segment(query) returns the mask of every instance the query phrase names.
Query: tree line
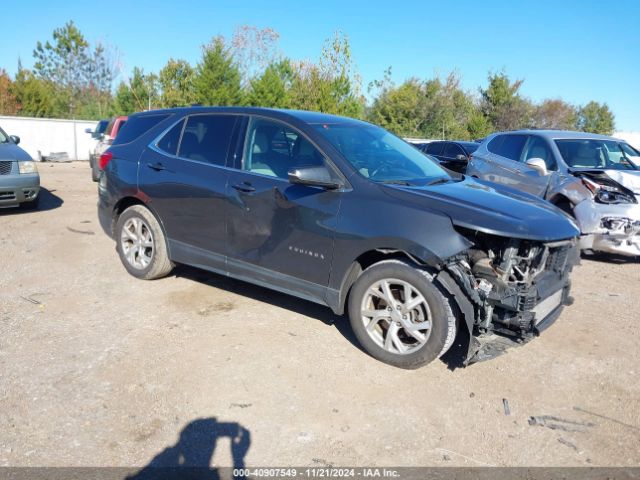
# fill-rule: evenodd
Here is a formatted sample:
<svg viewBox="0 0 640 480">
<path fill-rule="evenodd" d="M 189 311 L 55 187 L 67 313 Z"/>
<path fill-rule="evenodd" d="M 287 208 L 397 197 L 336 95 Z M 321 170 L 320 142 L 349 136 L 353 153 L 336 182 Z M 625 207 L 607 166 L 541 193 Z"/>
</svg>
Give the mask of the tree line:
<svg viewBox="0 0 640 480">
<path fill-rule="evenodd" d="M 279 34 L 271 28 L 259 29 L 252 26 L 239 26 L 231 37 L 218 36 L 202 47 L 201 57 L 194 66 L 185 60 L 171 58 L 156 74 L 135 66 L 129 76 L 122 72 L 117 49 L 99 42 L 92 46 L 72 21 L 53 31 L 51 40 L 37 43 L 33 51 L 34 63 L 31 69 L 23 68 L 19 60 L 17 74 L 12 78 L 0 67 L 0 114 L 40 117 L 71 118 L 96 120 L 116 115 L 126 115 L 142 110 L 192 105 L 256 106 L 313 110 L 368 120 L 406 137 L 461 139 L 476 139 L 495 131 L 529 128 L 567 129 L 612 135 L 615 127 L 614 115 L 606 104 L 591 101 L 583 105 L 574 105 L 557 98 L 534 102 L 521 94 L 522 79 L 513 80 L 504 71 L 488 73 L 486 86 L 474 91 L 464 90 L 458 72 L 427 79 L 411 78 L 397 85 L 392 80 L 391 66 L 384 73 L 382 79 L 371 82 L 367 87 L 368 98 L 364 93 L 362 82 L 353 59 L 348 38 L 340 32 L 326 40 L 317 60 L 297 60 L 286 57 L 278 48 Z"/>
</svg>

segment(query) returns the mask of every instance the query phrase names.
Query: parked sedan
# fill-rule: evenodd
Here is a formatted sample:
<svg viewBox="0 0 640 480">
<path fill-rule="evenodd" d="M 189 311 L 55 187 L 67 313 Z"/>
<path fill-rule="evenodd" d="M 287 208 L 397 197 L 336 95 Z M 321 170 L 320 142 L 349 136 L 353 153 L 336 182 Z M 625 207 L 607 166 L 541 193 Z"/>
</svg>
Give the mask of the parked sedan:
<svg viewBox="0 0 640 480">
<path fill-rule="evenodd" d="M 20 138 L 14 135 L 9 136 L 0 128 L 0 207 L 15 207 L 21 205 L 25 207 L 36 208 L 39 200 L 40 180 L 36 164 L 26 151 L 18 146 Z"/>
<path fill-rule="evenodd" d="M 440 163 L 444 167 L 450 170 L 460 173 L 465 173 L 468 164 L 473 154 L 479 146 L 477 142 L 457 141 L 435 141 L 422 145 L 420 148 L 423 152 L 435 157 Z"/>
<path fill-rule="evenodd" d="M 486 359 L 536 336 L 557 319 L 565 305 L 571 304 L 569 274 L 577 257 L 576 238 L 579 232 L 572 221 L 552 206 L 536 197 L 468 178 L 456 178 L 406 142 L 383 129 L 361 121 L 319 113 L 251 108 L 208 108 L 200 107 L 148 112 L 133 115 L 100 160 L 99 217 L 104 231 L 115 240 L 117 251 L 126 271 L 142 280 L 167 276 L 176 263 L 196 266 L 329 306 L 338 315 L 348 310 L 352 328 L 364 348 L 377 359 L 404 368 L 417 368 L 443 355 L 453 343 L 458 329 L 465 331 L 467 362 Z"/>
<path fill-rule="evenodd" d="M 585 250 L 606 252 L 629 256 L 640 256 L 640 153 L 624 141 L 612 137 L 572 131 L 525 131 L 492 134 L 474 154 L 467 170 L 467 174 L 490 181 L 504 184 L 545 198 L 575 218 L 582 231 L 581 247 Z"/>
</svg>

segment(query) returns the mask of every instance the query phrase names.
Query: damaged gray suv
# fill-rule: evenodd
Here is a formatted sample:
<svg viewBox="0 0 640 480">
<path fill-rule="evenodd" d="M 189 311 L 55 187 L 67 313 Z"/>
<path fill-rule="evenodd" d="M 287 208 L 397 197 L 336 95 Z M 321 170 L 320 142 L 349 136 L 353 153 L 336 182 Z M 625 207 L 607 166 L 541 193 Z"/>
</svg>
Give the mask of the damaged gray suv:
<svg viewBox="0 0 640 480">
<path fill-rule="evenodd" d="M 580 244 L 582 250 L 605 252 L 628 256 L 640 256 L 640 152 L 621 140 L 606 136 L 572 131 L 553 131 L 524 130 L 494 134 L 488 137 L 473 155 L 472 161 L 468 165 L 467 174 L 474 177 L 506 185 L 544 198 L 576 219 L 582 233 Z"/>
</svg>

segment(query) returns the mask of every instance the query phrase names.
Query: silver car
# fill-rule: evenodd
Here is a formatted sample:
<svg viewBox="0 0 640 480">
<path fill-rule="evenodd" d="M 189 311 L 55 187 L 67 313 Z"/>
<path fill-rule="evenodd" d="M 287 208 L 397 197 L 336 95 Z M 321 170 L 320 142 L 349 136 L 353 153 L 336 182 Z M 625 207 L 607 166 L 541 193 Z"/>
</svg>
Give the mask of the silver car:
<svg viewBox="0 0 640 480">
<path fill-rule="evenodd" d="M 35 208 L 39 204 L 40 178 L 37 170 L 37 166 L 28 153 L 18 146 L 20 138 L 16 136 L 9 136 L 0 128 L 0 208 L 7 207 L 14 207 L 22 205 Z"/>
<path fill-rule="evenodd" d="M 480 147 L 474 152 L 466 173 L 471 176 L 506 185 L 543 197 L 575 218 L 582 232 L 581 249 L 633 256 L 640 256 L 640 153 L 624 141 L 607 136 L 569 131 L 522 130 L 492 134 L 484 140 Z"/>
</svg>

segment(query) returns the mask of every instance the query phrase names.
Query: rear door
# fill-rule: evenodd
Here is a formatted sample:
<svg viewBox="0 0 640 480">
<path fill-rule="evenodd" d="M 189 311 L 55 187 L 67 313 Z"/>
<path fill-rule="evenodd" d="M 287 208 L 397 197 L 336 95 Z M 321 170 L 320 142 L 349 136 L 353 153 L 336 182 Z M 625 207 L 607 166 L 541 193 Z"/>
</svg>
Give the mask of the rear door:
<svg viewBox="0 0 640 480">
<path fill-rule="evenodd" d="M 326 166 L 334 174 L 338 175 L 324 156 L 307 137 L 288 125 L 271 119 L 252 117 L 248 126 L 243 148 L 238 153 L 235 168 L 229 177 L 227 192 L 229 203 L 227 218 L 228 246 L 228 270 L 237 276 L 246 277 L 257 283 L 276 285 L 281 289 L 294 291 L 310 300 L 323 301 L 328 282 L 333 254 L 333 242 L 340 202 L 345 192 L 329 191 L 322 188 L 288 183 L 287 173 L 292 168 L 306 166 Z"/>
<path fill-rule="evenodd" d="M 226 210 L 226 188 L 230 170 L 227 166 L 230 152 L 234 149 L 238 126 L 241 122 L 242 116 L 227 114 L 193 114 L 181 120 L 170 128 L 144 152 L 141 159 L 139 175 L 139 188 L 149 199 L 149 205 L 161 219 L 168 239 L 171 258 L 176 261 L 223 270 L 225 266 L 226 246 L 225 218 Z"/>
<path fill-rule="evenodd" d="M 522 134 L 508 134 L 495 136 L 487 145 L 487 150 L 489 154 L 485 156 L 484 161 L 482 178 L 489 181 L 505 184 L 516 188 L 520 181 L 520 175 L 518 169 L 518 164 L 527 136 Z"/>
</svg>

